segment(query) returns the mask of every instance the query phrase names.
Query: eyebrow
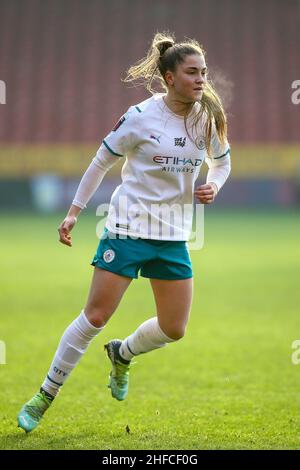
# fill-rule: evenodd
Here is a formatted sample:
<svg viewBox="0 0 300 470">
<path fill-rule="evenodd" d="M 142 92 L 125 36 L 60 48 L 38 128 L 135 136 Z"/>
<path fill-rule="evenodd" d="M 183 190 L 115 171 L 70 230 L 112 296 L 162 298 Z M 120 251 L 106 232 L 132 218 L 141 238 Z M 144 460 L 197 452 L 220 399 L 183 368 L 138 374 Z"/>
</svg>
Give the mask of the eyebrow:
<svg viewBox="0 0 300 470">
<path fill-rule="evenodd" d="M 196 67 L 195 67 L 189 66 L 191 67 L 187 67 L 187 69 L 200 70 Z M 201 69 L 203 70 L 201 71 L 206 70 L 207 70 L 207 67 L 205 67 Z"/>
</svg>

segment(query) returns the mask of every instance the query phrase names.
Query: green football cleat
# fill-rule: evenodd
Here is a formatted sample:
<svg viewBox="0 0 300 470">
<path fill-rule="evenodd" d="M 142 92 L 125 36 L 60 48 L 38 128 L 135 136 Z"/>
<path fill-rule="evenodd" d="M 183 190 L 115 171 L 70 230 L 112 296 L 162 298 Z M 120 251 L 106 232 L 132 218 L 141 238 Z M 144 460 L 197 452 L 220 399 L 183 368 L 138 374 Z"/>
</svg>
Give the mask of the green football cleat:
<svg viewBox="0 0 300 470">
<path fill-rule="evenodd" d="M 108 357 L 112 364 L 112 369 L 110 373 L 109 380 L 108 388 L 110 388 L 112 396 L 118 400 L 121 401 L 125 399 L 128 393 L 129 375 L 130 361 L 127 363 L 123 363 L 119 353 L 119 349 L 122 341 L 117 339 L 114 339 L 104 346 L 107 352 Z"/>
<path fill-rule="evenodd" d="M 27 434 L 36 428 L 44 414 L 51 404 L 53 399 L 48 398 L 43 390 L 38 393 L 30 400 L 23 406 L 17 418 L 18 422 L 18 427 L 22 428 Z"/>
</svg>

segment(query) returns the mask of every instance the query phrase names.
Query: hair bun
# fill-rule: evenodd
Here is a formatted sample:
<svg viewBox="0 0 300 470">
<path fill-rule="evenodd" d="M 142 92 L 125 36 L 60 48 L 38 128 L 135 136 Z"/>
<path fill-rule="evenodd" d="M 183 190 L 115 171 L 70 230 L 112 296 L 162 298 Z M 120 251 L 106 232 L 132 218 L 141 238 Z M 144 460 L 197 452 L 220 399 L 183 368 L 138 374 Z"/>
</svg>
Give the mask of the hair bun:
<svg viewBox="0 0 300 470">
<path fill-rule="evenodd" d="M 166 50 L 175 45 L 175 42 L 171 40 L 167 39 L 166 39 L 157 43 L 156 46 L 158 49 L 160 53 L 160 57 L 162 57 Z"/>
</svg>

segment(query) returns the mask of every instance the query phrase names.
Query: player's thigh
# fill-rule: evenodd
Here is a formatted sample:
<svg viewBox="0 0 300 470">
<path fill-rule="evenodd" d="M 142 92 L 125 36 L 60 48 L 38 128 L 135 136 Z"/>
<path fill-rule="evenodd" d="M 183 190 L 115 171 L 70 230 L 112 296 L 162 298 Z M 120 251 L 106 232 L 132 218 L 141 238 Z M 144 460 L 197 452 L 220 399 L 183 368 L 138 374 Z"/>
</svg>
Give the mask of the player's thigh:
<svg viewBox="0 0 300 470">
<path fill-rule="evenodd" d="M 99 324 L 106 323 L 118 306 L 124 293 L 132 280 L 132 278 L 119 275 L 118 274 L 95 267 L 87 302 L 85 308 L 85 313 L 87 317 L 93 324 L 97 323 Z"/>
<path fill-rule="evenodd" d="M 155 299 L 158 319 L 160 326 L 165 333 L 172 338 L 178 339 L 184 335 L 186 325 L 188 321 L 192 301 L 193 291 L 193 278 L 187 278 L 189 279 L 175 280 L 168 280 L 152 279 L 150 280 Z"/>
</svg>

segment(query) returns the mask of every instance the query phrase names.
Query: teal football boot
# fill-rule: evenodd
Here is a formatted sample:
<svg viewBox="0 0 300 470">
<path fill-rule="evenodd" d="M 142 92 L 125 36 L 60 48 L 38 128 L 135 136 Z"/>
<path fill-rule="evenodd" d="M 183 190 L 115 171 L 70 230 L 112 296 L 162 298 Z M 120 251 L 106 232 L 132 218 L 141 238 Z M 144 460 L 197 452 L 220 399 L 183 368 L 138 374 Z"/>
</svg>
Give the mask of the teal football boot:
<svg viewBox="0 0 300 470">
<path fill-rule="evenodd" d="M 53 400 L 47 396 L 44 390 L 42 390 L 37 394 L 23 406 L 17 417 L 18 423 L 18 427 L 22 428 L 27 434 L 36 428 L 44 414 L 51 404 Z"/>
<path fill-rule="evenodd" d="M 110 373 L 108 386 L 111 390 L 111 395 L 120 402 L 125 399 L 128 393 L 128 392 L 130 361 L 126 361 L 122 359 L 119 353 L 119 349 L 122 341 L 117 339 L 114 339 L 104 346 L 112 365 L 112 369 Z"/>
</svg>

